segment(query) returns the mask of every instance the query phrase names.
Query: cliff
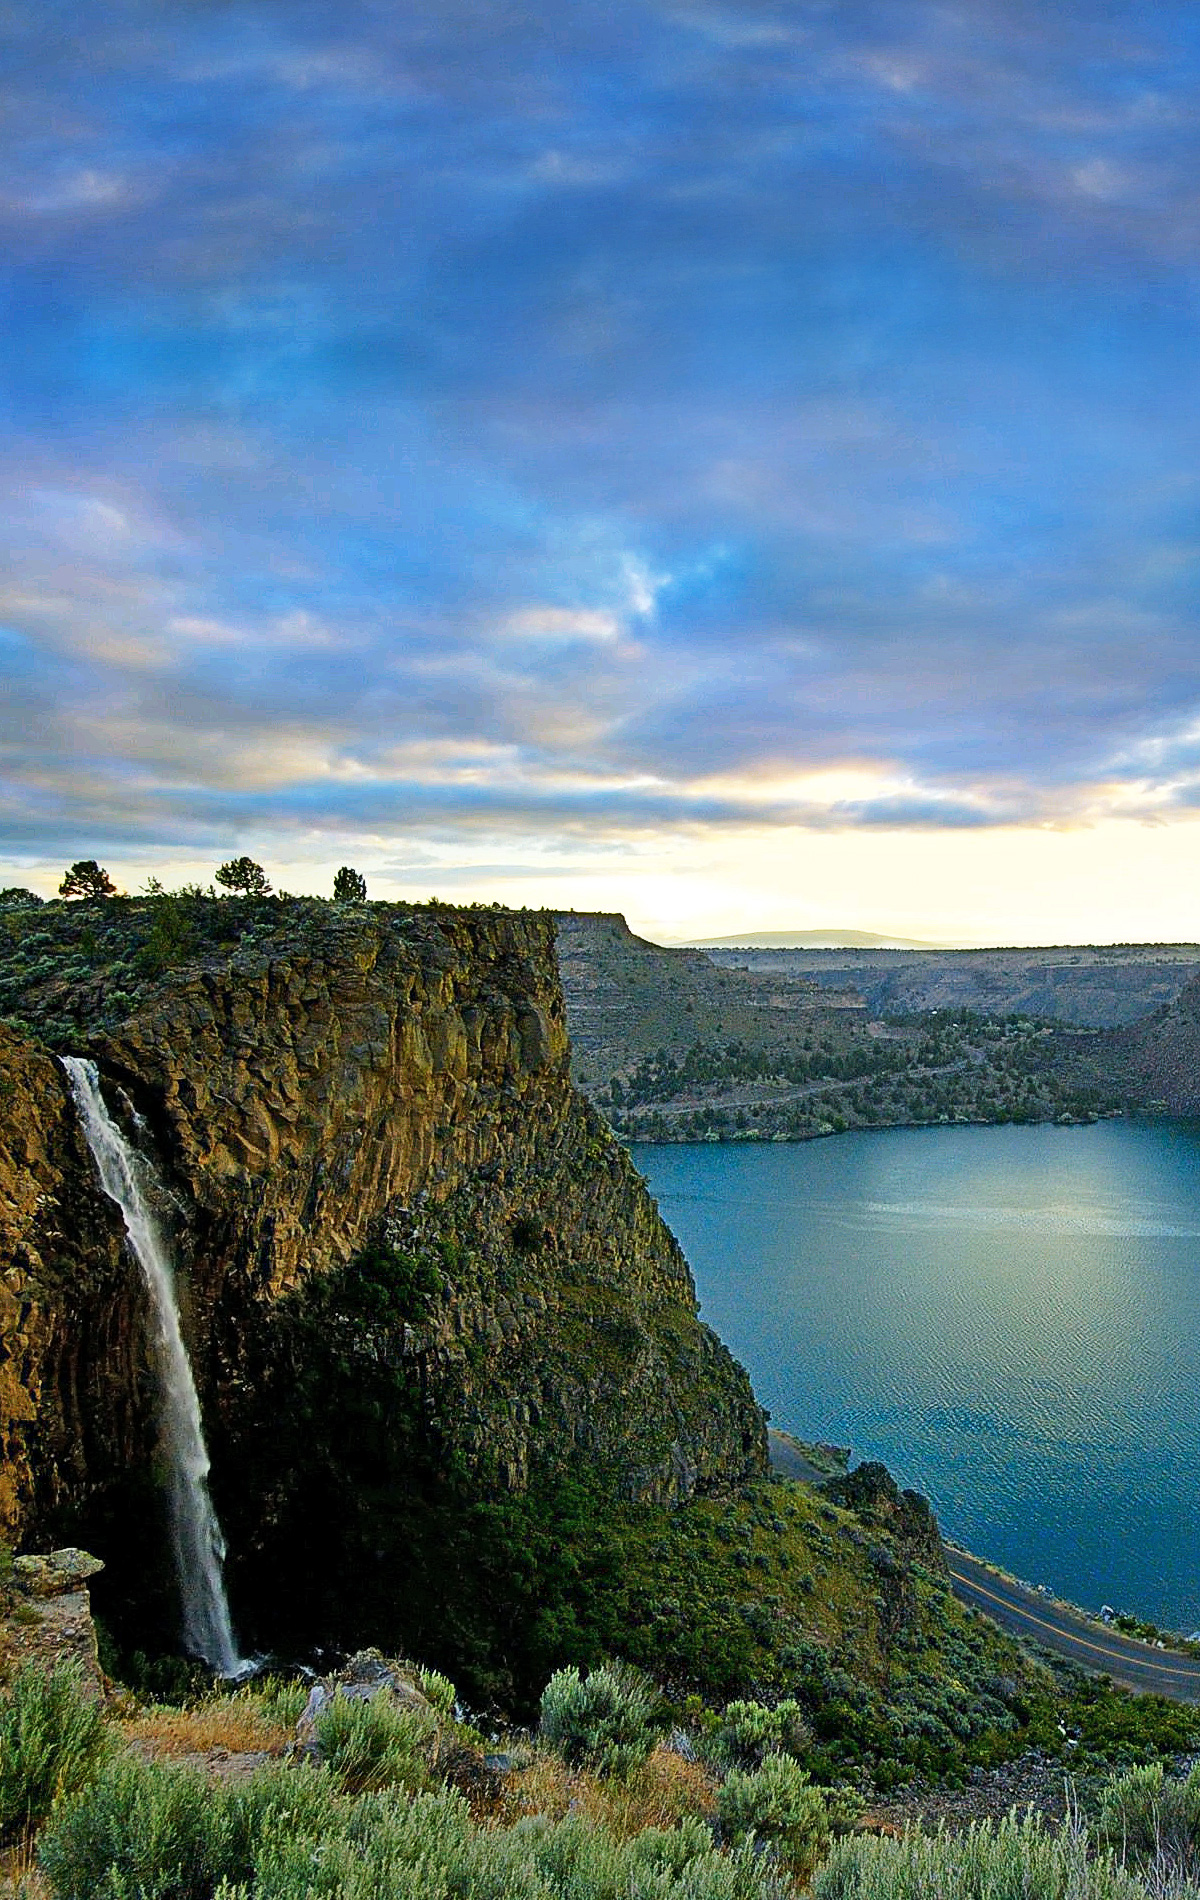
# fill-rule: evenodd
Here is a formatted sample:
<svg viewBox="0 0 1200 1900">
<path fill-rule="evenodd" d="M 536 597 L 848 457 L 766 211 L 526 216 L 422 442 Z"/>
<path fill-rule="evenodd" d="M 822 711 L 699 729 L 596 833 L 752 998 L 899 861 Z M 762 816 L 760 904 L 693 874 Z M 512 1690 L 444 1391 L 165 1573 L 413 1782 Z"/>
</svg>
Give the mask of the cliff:
<svg viewBox="0 0 1200 1900">
<path fill-rule="evenodd" d="M 46 1533 L 61 1516 L 83 1511 L 112 1484 L 114 1474 L 148 1462 L 153 1442 L 142 1295 L 136 1268 L 124 1248 L 121 1214 L 101 1192 L 58 1066 L 50 1057 L 0 1025 L 0 1537 L 11 1542 L 28 1530 Z"/>
<path fill-rule="evenodd" d="M 736 1485 L 765 1469 L 765 1426 L 744 1374 L 698 1317 L 690 1272 L 626 1156 L 572 1087 L 551 920 L 493 910 L 193 900 L 186 907 L 185 955 L 163 968 L 161 904 L 50 906 L 37 915 L 39 976 L 19 998 L 31 1029 L 50 1011 L 58 1038 L 96 1058 L 115 1112 L 151 1148 L 167 1191 L 163 1209 L 191 1297 L 187 1324 L 214 1457 L 213 1488 L 236 1554 L 233 1582 L 266 1635 L 282 1566 L 290 1572 L 289 1618 L 300 1635 L 336 1605 L 350 1635 L 387 1617 L 433 1561 L 420 1539 L 471 1498 L 507 1496 L 580 1474 L 609 1497 L 670 1502 Z M 107 1560 L 115 1588 L 128 1588 L 130 1568 L 113 1549 L 132 1473 L 149 1476 L 139 1294 L 120 1243 L 119 1217 L 98 1192 L 55 1064 L 31 1042 L 4 1037 L 11 1084 L 0 1102 L 0 1182 L 9 1301 L 0 1315 L 0 1426 L 11 1476 L 4 1500 L 10 1530 L 76 1536 Z M 317 1535 L 323 1550 L 320 1579 L 302 1554 Z"/>
</svg>

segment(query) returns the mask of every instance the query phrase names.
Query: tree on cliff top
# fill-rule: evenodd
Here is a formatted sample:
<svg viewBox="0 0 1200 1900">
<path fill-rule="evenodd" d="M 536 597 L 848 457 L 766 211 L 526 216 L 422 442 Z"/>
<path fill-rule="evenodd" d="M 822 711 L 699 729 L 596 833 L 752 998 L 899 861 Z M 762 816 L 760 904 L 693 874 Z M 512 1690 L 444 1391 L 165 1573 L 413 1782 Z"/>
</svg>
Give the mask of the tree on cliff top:
<svg viewBox="0 0 1200 1900">
<path fill-rule="evenodd" d="M 359 872 L 351 867 L 344 866 L 336 873 L 333 889 L 333 898 L 336 903 L 359 903 L 365 901 L 367 893 L 366 879 Z"/>
<path fill-rule="evenodd" d="M 216 882 L 228 891 L 248 896 L 263 896 L 271 894 L 271 887 L 262 866 L 247 856 L 241 856 L 220 866 L 215 875 Z"/>
<path fill-rule="evenodd" d="M 87 899 L 101 899 L 116 895 L 116 887 L 105 869 L 94 860 L 81 860 L 74 863 L 65 874 L 59 887 L 59 895 L 66 897 L 79 897 Z"/>
</svg>

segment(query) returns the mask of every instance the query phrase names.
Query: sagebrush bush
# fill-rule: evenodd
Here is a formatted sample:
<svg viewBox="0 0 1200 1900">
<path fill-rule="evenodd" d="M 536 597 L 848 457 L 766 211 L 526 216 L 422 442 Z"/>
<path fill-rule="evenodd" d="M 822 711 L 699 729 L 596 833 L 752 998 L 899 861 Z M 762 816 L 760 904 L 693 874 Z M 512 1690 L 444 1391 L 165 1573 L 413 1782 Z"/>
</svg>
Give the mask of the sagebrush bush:
<svg viewBox="0 0 1200 1900">
<path fill-rule="evenodd" d="M 367 1700 L 352 1700 L 337 1694 L 319 1713 L 314 1726 L 324 1759 L 345 1791 L 355 1794 L 394 1786 L 412 1792 L 428 1783 L 430 1758 L 438 1736 L 437 1718 L 429 1712 L 403 1708 L 386 1688 Z"/>
<path fill-rule="evenodd" d="M 55 1900 L 784 1900 L 771 1867 L 747 1847 L 721 1854 L 704 1824 L 646 1830 L 624 1843 L 578 1814 L 553 1822 L 541 1817 L 508 1828 L 478 1829 L 462 1796 L 444 1789 L 407 1798 L 396 1789 L 352 1798 L 339 1790 L 327 1769 L 309 1766 L 273 1767 L 240 1786 L 207 1783 L 198 1773 L 124 1758 L 55 1813 L 43 1843 L 42 1866 Z"/>
<path fill-rule="evenodd" d="M 1160 1763 L 1135 1768 L 1109 1781 L 1101 1791 L 1097 1816 L 1097 1832 L 1123 1863 L 1136 1868 L 1154 1868 L 1162 1876 L 1195 1879 L 1200 1872 L 1200 1765 L 1184 1779 L 1167 1778 Z"/>
<path fill-rule="evenodd" d="M 222 1789 L 211 1787 L 199 1771 L 163 1767 L 128 1757 L 114 1760 L 89 1787 L 60 1805 L 43 1837 L 39 1858 L 56 1900 L 208 1900 L 222 1875 L 244 1873 L 233 1851 L 228 1801 Z"/>
<path fill-rule="evenodd" d="M 768 1754 L 783 1753 L 799 1757 L 812 1742 L 812 1733 L 800 1703 L 788 1698 L 772 1708 L 753 1701 L 734 1701 L 728 1704 L 718 1725 L 705 1740 L 704 1749 L 705 1756 L 722 1770 L 757 1768 Z"/>
<path fill-rule="evenodd" d="M 234 1884 L 251 1879 L 264 1841 L 279 1835 L 305 1840 L 309 1847 L 339 1828 L 342 1798 L 331 1775 L 323 1767 L 271 1765 L 241 1784 L 213 1783 L 198 1771 L 125 1756 L 112 1759 L 91 1785 L 58 1806 L 43 1835 L 38 1859 L 56 1900 L 209 1900 L 222 1883 Z"/>
<path fill-rule="evenodd" d="M 807 1773 L 788 1755 L 770 1755 L 754 1771 L 732 1770 L 717 1794 L 717 1814 L 725 1835 L 734 1842 L 749 1841 L 768 1844 L 799 1880 L 807 1879 L 828 1851 L 832 1836 L 831 1818 L 824 1793 L 810 1784 Z"/>
<path fill-rule="evenodd" d="M 99 1705 L 84 1698 L 79 1673 L 69 1665 L 61 1664 L 48 1673 L 28 1665 L 18 1671 L 0 1703 L 0 1838 L 7 1840 L 29 1834 L 46 1819 L 57 1798 L 82 1786 L 96 1772 L 108 1749 L 108 1737 Z"/>
<path fill-rule="evenodd" d="M 1147 1890 L 1119 1869 L 1108 1855 L 1089 1855 L 1085 1836 L 1069 1828 L 1047 1835 L 1038 1818 L 1013 1816 L 996 1825 L 980 1824 L 963 1834 L 930 1836 L 909 1830 L 899 1841 L 857 1835 L 836 1843 L 812 1882 L 812 1900 L 1147 1900 Z"/>
<path fill-rule="evenodd" d="M 585 1678 L 574 1668 L 561 1669 L 552 1676 L 541 1697 L 540 1734 L 573 1766 L 588 1765 L 610 1775 L 627 1773 L 646 1759 L 654 1744 L 653 1715 L 658 1697 L 652 1685 L 639 1672 L 620 1664 L 607 1664 L 592 1670 Z"/>
<path fill-rule="evenodd" d="M 417 1678 L 420 1688 L 438 1714 L 445 1720 L 452 1718 L 457 1697 L 455 1685 L 446 1677 L 438 1671 L 422 1667 L 417 1670 Z"/>
</svg>

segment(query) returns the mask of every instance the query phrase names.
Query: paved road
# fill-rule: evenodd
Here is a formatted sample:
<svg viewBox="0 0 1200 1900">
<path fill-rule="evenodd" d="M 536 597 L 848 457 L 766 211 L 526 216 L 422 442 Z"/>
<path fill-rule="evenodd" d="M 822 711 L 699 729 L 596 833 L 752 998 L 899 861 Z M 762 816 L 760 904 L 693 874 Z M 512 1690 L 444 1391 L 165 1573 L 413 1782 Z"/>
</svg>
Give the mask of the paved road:
<svg viewBox="0 0 1200 1900">
<path fill-rule="evenodd" d="M 956 1546 L 947 1545 L 947 1559 L 954 1592 L 960 1600 L 983 1611 L 1005 1629 L 1071 1660 L 1092 1673 L 1105 1673 L 1128 1688 L 1189 1701 L 1200 1701 L 1200 1659 L 1156 1648 L 1112 1630 L 1051 1598 L 1047 1598 L 992 1570 Z"/>
<path fill-rule="evenodd" d="M 1071 1661 L 1090 1672 L 1108 1674 L 1116 1683 L 1143 1693 L 1156 1693 L 1180 1700 L 1200 1702 L 1200 1659 L 1155 1648 L 1085 1617 L 1080 1611 L 1026 1588 L 956 1546 L 947 1543 L 946 1550 L 952 1586 L 959 1600 L 989 1615 L 1000 1627 Z M 769 1434 L 772 1466 L 784 1476 L 819 1485 L 827 1475 L 809 1463 L 786 1435 L 771 1430 Z"/>
</svg>

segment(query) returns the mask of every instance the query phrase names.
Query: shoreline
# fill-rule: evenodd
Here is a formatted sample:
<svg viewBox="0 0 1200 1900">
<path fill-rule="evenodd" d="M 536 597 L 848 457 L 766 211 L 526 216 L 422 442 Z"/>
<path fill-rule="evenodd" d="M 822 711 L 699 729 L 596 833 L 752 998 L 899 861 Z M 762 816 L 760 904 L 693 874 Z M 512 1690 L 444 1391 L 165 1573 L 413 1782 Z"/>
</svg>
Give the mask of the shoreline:
<svg viewBox="0 0 1200 1900">
<path fill-rule="evenodd" d="M 1200 1646 L 1178 1632 L 1158 1630 L 1156 1640 L 1132 1635 L 1043 1586 L 1032 1586 L 991 1560 L 977 1556 L 953 1538 L 942 1535 L 951 1586 L 958 1599 L 1024 1641 L 1068 1660 L 1089 1674 L 1104 1675 L 1136 1693 L 1154 1693 L 1189 1702 L 1200 1702 Z M 782 1477 L 819 1488 L 849 1464 L 841 1464 L 844 1448 L 810 1444 L 777 1427 L 767 1427 L 772 1471 Z"/>
</svg>

